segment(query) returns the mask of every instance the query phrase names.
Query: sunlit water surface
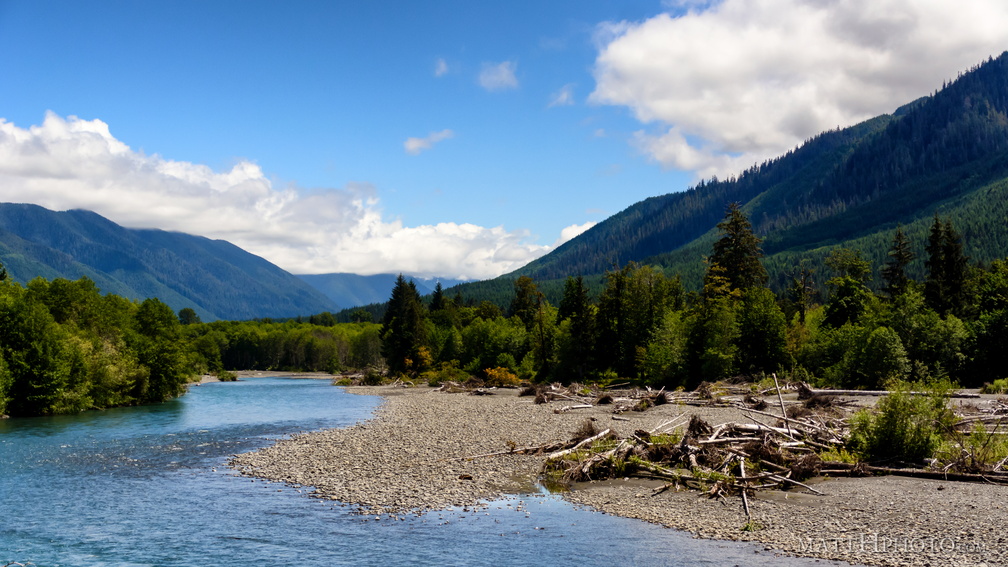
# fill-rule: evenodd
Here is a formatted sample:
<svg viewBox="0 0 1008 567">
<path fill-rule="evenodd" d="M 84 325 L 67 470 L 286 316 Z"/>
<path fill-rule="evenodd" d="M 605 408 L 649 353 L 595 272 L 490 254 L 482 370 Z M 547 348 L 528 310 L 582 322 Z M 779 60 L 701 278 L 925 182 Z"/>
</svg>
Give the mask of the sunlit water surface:
<svg viewBox="0 0 1008 567">
<path fill-rule="evenodd" d="M 696 540 L 686 534 L 637 521 L 581 510 L 550 494 L 520 495 L 491 502 L 484 509 L 435 512 L 399 520 L 354 514 L 352 507 L 308 497 L 307 490 L 236 476 L 225 464 L 229 456 L 269 444 L 273 440 L 296 432 L 349 425 L 369 417 L 379 398 L 346 394 L 325 380 L 256 378 L 233 383 L 213 383 L 194 388 L 181 399 L 157 406 L 118 409 L 66 417 L 0 420 L 0 565 L 15 561 L 39 566 L 244 565 L 580 565 L 822 565 L 828 562 L 778 557 L 754 545 Z"/>
</svg>

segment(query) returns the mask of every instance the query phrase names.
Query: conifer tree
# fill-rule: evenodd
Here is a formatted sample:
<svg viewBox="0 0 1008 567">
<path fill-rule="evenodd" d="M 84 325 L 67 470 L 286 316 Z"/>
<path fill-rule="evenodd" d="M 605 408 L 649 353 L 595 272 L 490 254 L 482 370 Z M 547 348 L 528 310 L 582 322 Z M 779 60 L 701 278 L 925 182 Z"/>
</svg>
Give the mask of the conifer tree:
<svg viewBox="0 0 1008 567">
<path fill-rule="evenodd" d="M 930 307 L 943 314 L 952 313 L 960 313 L 965 303 L 964 290 L 968 260 L 964 254 L 960 235 L 948 219 L 944 223 L 935 214 L 926 249 L 928 254 L 927 267 L 929 273 L 925 285 L 925 300 Z"/>
<path fill-rule="evenodd" d="M 431 297 L 430 306 L 430 310 L 432 312 L 441 310 L 445 308 L 446 299 L 445 299 L 441 282 L 438 281 Z"/>
<path fill-rule="evenodd" d="M 576 376 L 578 380 L 582 380 L 593 364 L 594 356 L 595 324 L 595 315 L 582 276 L 576 278 L 568 277 L 565 283 L 564 294 L 560 304 L 557 316 L 558 324 L 568 320 L 568 341 L 560 354 L 560 365 L 567 371 Z"/>
<path fill-rule="evenodd" d="M 910 279 L 906 272 L 906 268 L 913 259 L 914 255 L 910 248 L 910 244 L 901 226 L 898 226 L 894 235 L 892 245 L 888 253 L 889 260 L 882 270 L 882 277 L 886 284 L 884 289 L 890 298 L 895 298 L 903 294 L 907 289 L 910 283 Z"/>
<path fill-rule="evenodd" d="M 400 274 L 397 279 L 390 297 L 380 333 L 382 341 L 381 353 L 385 358 L 391 373 L 404 373 L 415 372 L 423 368 L 424 356 L 422 352 L 425 342 L 423 306 L 414 282 L 408 281 Z"/>
<path fill-rule="evenodd" d="M 530 332 L 535 324 L 535 320 L 541 299 L 541 295 L 533 279 L 528 276 L 521 276 L 515 281 L 514 286 L 515 295 L 511 303 L 507 314 L 512 317 L 517 316 L 523 323 Z"/>
<path fill-rule="evenodd" d="M 768 275 L 761 261 L 763 253 L 760 247 L 761 241 L 753 232 L 751 224 L 742 212 L 738 203 L 730 203 L 724 218 L 717 226 L 724 235 L 713 246 L 713 253 L 709 260 L 709 266 L 719 265 L 724 269 L 723 276 L 727 278 L 731 289 L 741 291 L 751 288 L 765 285 Z"/>
</svg>

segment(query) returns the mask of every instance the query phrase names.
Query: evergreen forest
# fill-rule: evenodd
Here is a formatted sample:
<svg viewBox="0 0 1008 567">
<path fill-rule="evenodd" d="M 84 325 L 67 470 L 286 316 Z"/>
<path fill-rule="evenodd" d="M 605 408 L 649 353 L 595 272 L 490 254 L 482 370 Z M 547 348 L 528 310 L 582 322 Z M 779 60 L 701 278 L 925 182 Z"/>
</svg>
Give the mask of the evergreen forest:
<svg viewBox="0 0 1008 567">
<path fill-rule="evenodd" d="M 785 290 L 773 292 L 763 261 L 762 243 L 738 204 L 728 206 L 706 262 L 701 290 L 689 291 L 678 276 L 670 277 L 654 266 L 632 263 L 606 273 L 601 291 L 592 294 L 582 277 L 567 277 L 559 304 L 552 304 L 528 275 L 515 280 L 506 310 L 489 301 L 464 305 L 438 288 L 426 302 L 411 283 L 400 277 L 383 318 L 382 349 L 390 372 L 434 382 L 476 375 L 492 383 L 516 384 L 520 381 L 615 381 L 669 388 L 696 388 L 701 382 L 781 373 L 794 380 L 827 387 L 877 389 L 899 380 L 949 380 L 971 387 L 1006 377 L 1006 355 L 1001 345 L 1008 344 L 1008 259 L 983 264 L 970 261 L 962 235 L 952 221 L 935 216 L 924 244 L 927 273 L 917 280 L 907 269 L 915 259 L 915 245 L 900 226 L 891 233 L 885 263 L 875 266 L 857 248 L 832 248 L 821 271 L 800 263 L 792 267 Z"/>
</svg>

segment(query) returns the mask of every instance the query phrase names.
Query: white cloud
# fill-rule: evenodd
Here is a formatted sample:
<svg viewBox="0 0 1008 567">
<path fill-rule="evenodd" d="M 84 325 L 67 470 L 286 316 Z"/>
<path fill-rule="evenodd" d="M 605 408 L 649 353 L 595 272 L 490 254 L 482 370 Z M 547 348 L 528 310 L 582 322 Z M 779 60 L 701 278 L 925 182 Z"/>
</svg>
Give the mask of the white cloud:
<svg viewBox="0 0 1008 567">
<path fill-rule="evenodd" d="M 550 107 L 561 106 L 567 106 L 575 104 L 572 84 L 567 84 L 561 88 L 558 92 L 554 93 L 548 106 Z"/>
<path fill-rule="evenodd" d="M 437 77 L 441 77 L 445 75 L 449 72 L 449 68 L 447 62 L 442 58 L 436 59 L 435 66 L 434 75 Z"/>
<path fill-rule="evenodd" d="M 583 233 L 597 224 L 595 221 L 589 221 L 580 225 L 576 224 L 568 226 L 561 230 L 560 238 L 553 244 L 553 249 L 576 237 Z"/>
<path fill-rule="evenodd" d="M 487 278 L 511 271 L 548 252 L 549 247 L 532 244 L 527 232 L 452 223 L 406 227 L 401 221 L 384 219 L 376 188 L 366 183 L 352 183 L 342 188 L 304 192 L 293 186 L 276 187 L 253 162 L 240 161 L 228 171 L 216 171 L 206 166 L 136 152 L 113 137 L 104 121 L 60 117 L 49 112 L 41 125 L 23 129 L 0 118 L 0 201 L 35 203 L 54 210 L 77 208 L 92 210 L 124 226 L 159 228 L 227 240 L 294 273 L 350 272 L 364 274 L 402 272 L 425 276 Z"/>
<path fill-rule="evenodd" d="M 507 89 L 513 89 L 518 87 L 518 81 L 515 74 L 517 63 L 510 61 L 505 61 L 498 64 L 484 63 L 478 78 L 479 84 L 485 89 L 489 91 L 495 91 Z"/>
<path fill-rule="evenodd" d="M 433 145 L 444 140 L 450 139 L 454 136 L 454 132 L 448 128 L 444 130 L 430 133 L 427 137 L 423 138 L 410 137 L 404 143 L 404 148 L 406 152 L 412 155 L 417 155 L 424 151 L 431 149 Z"/>
<path fill-rule="evenodd" d="M 853 0 L 815 2 L 807 0 L 726 0 L 714 3 L 688 0 L 669 3 L 687 12 L 677 17 L 665 13 L 641 22 L 606 22 L 595 30 L 599 50 L 594 69 L 596 87 L 589 100 L 595 103 L 628 106 L 639 120 L 651 126 L 635 135 L 634 143 L 663 166 L 695 171 L 702 176 L 729 174 L 787 150 L 819 132 L 895 110 L 900 105 L 937 90 L 948 79 L 1008 47 L 1008 4 L 1000 0 Z"/>
</svg>

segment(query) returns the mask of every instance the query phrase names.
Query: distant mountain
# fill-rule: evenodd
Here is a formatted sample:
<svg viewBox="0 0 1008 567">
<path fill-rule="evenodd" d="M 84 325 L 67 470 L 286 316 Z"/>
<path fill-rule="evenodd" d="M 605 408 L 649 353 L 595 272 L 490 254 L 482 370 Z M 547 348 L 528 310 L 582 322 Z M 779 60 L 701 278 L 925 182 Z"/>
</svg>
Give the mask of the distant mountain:
<svg viewBox="0 0 1008 567">
<path fill-rule="evenodd" d="M 895 226 L 902 224 L 917 248 L 917 258 L 909 269 L 919 277 L 923 275 L 924 240 L 934 214 L 949 218 L 963 235 L 968 254 L 975 260 L 988 261 L 1008 255 L 1008 52 L 973 68 L 934 94 L 852 127 L 822 133 L 793 150 L 728 179 L 704 181 L 686 191 L 657 196 L 631 205 L 545 256 L 497 280 L 461 286 L 460 291 L 469 298 L 497 300 L 518 275 L 531 275 L 547 289 L 558 290 L 555 280 L 580 274 L 597 283 L 599 275 L 633 260 L 664 267 L 669 274 L 681 273 L 688 285 L 697 289 L 704 269 L 703 256 L 709 254 L 728 203 L 739 202 L 763 241 L 772 285 L 782 286 L 788 272 L 803 260 L 820 269 L 829 250 L 837 246 L 858 248 L 879 267 L 885 260 Z"/>
<path fill-rule="evenodd" d="M 329 274 L 303 275 L 296 276 L 314 288 L 320 291 L 341 308 L 348 309 L 353 307 L 387 302 L 399 274 L 382 274 L 367 276 L 345 273 L 331 273 Z M 421 278 L 406 275 L 407 279 L 412 279 L 421 295 L 426 295 L 433 292 L 439 280 L 445 289 L 458 284 L 463 280 L 444 278 Z"/>
<path fill-rule="evenodd" d="M 132 299 L 157 297 L 176 310 L 190 306 L 205 320 L 223 319 L 236 320 L 267 317 L 282 318 L 337 310 L 336 305 L 322 293 L 280 268 L 225 241 L 172 232 L 124 228 L 92 212 L 81 210 L 55 212 L 35 205 L 0 203 L 0 259 L 14 280 L 24 283 L 36 277 L 77 279 L 83 276 L 90 278 L 105 293 L 113 293 Z"/>
</svg>

